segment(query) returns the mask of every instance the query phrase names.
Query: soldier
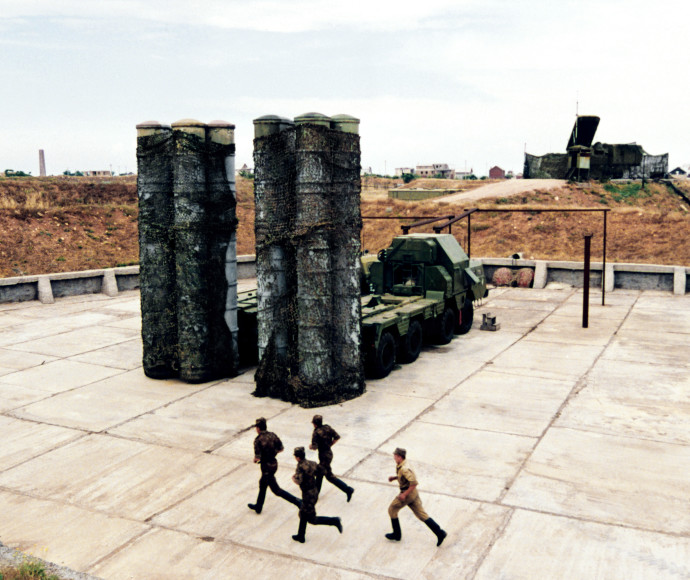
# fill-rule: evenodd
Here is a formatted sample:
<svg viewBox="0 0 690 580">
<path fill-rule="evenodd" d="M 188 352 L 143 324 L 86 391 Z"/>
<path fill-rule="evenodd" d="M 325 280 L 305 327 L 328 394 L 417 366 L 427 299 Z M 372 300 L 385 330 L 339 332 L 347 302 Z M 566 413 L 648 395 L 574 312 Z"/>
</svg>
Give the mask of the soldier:
<svg viewBox="0 0 690 580">
<path fill-rule="evenodd" d="M 294 455 L 297 462 L 297 467 L 292 479 L 296 484 L 300 486 L 302 493 L 302 504 L 299 511 L 299 525 L 298 534 L 292 536 L 292 539 L 300 543 L 304 543 L 307 523 L 314 525 L 330 525 L 336 527 L 341 534 L 343 530 L 340 517 L 331 517 L 317 516 L 315 508 L 318 498 L 319 491 L 316 484 L 318 465 L 314 462 L 306 459 L 304 447 L 297 447 L 294 451 Z"/>
<path fill-rule="evenodd" d="M 262 511 L 267 488 L 271 489 L 274 494 L 292 503 L 299 508 L 301 504 L 300 500 L 288 492 L 281 489 L 274 477 L 278 467 L 276 455 L 284 450 L 281 441 L 277 435 L 267 430 L 266 418 L 261 417 L 256 420 L 255 425 L 257 436 L 254 441 L 254 463 L 260 463 L 261 471 L 261 477 L 259 483 L 259 493 L 255 504 L 249 503 L 248 507 L 258 514 Z"/>
<path fill-rule="evenodd" d="M 400 487 L 400 493 L 390 505 L 388 511 L 394 531 L 385 535 L 386 539 L 397 541 L 401 540 L 401 530 L 398 517 L 399 511 L 406 506 L 410 507 L 416 517 L 425 523 L 437 537 L 437 546 L 441 545 L 447 534 L 425 511 L 416 488 L 418 484 L 415 474 L 406 462 L 406 450 L 402 448 L 396 448 L 393 455 L 396 465 L 396 475 L 388 478 L 389 482 L 397 479 Z"/>
<path fill-rule="evenodd" d="M 347 495 L 347 502 L 350 502 L 354 489 L 346 484 L 341 480 L 335 477 L 332 471 L 331 466 L 333 455 L 331 448 L 340 438 L 339 434 L 329 425 L 323 425 L 323 420 L 322 416 L 317 414 L 313 418 L 312 423 L 314 428 L 310 450 L 318 450 L 319 464 L 320 469 L 317 478 L 317 487 L 320 493 L 323 478 L 325 474 L 326 479 Z"/>
</svg>

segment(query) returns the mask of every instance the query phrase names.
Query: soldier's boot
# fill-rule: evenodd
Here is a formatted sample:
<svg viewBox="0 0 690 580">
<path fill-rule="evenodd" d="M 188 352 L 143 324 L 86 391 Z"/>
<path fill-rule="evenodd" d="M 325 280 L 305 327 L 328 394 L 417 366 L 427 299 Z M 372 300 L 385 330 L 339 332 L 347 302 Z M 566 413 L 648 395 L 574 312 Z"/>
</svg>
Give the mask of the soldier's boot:
<svg viewBox="0 0 690 580">
<path fill-rule="evenodd" d="M 258 514 L 260 514 L 265 500 L 266 493 L 266 489 L 260 487 L 259 493 L 255 504 L 249 503 L 248 508 L 253 510 Z"/>
<path fill-rule="evenodd" d="M 429 518 L 423 522 L 431 529 L 431 531 L 435 534 L 437 538 L 437 546 L 440 546 L 448 534 L 431 518 Z"/>
<path fill-rule="evenodd" d="M 305 536 L 307 524 L 307 520 L 300 517 L 299 524 L 298 534 L 291 536 L 293 540 L 301 543 L 305 543 Z"/>
<path fill-rule="evenodd" d="M 296 506 L 297 508 L 301 508 L 302 500 L 298 498 L 286 491 L 281 489 L 280 493 L 278 495 L 282 498 Z"/>
<path fill-rule="evenodd" d="M 351 497 L 354 492 L 354 488 L 351 487 L 341 480 L 337 478 L 333 478 L 331 481 L 335 486 L 346 494 L 347 498 L 347 502 L 350 502 Z"/>
<path fill-rule="evenodd" d="M 391 518 L 391 521 L 393 529 L 392 533 L 385 534 L 385 537 L 390 540 L 396 541 L 400 541 L 401 537 L 401 530 L 398 518 Z"/>
<path fill-rule="evenodd" d="M 315 525 L 330 525 L 336 527 L 341 535 L 343 530 L 343 529 L 340 517 L 333 517 L 317 516 L 312 523 Z"/>
</svg>

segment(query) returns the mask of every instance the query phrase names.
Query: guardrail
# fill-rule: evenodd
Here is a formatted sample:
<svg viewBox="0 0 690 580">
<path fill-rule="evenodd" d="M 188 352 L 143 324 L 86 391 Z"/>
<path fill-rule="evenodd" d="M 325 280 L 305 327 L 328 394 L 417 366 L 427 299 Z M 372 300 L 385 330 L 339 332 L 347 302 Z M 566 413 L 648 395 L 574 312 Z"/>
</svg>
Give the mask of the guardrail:
<svg viewBox="0 0 690 580">
<path fill-rule="evenodd" d="M 0 279 L 0 303 L 19 302 L 37 300 L 49 304 L 56 298 L 83 294 L 102 293 L 108 296 L 115 296 L 122 291 L 137 289 L 139 285 L 139 265 L 116 268 L 16 277 Z M 690 267 L 672 266 L 607 262 L 605 272 L 606 293 L 619 289 L 654 290 L 668 291 L 678 295 L 684 295 L 690 292 Z M 484 266 L 487 280 L 491 280 L 494 272 L 503 266 L 513 270 L 529 268 L 534 271 L 533 288 L 543 288 L 551 282 L 563 283 L 575 287 L 582 287 L 584 265 L 580 262 L 531 260 L 507 258 L 478 258 Z M 256 276 L 254 255 L 238 256 L 238 279 L 248 279 Z M 602 263 L 591 263 L 590 288 L 597 288 L 601 286 Z"/>
</svg>

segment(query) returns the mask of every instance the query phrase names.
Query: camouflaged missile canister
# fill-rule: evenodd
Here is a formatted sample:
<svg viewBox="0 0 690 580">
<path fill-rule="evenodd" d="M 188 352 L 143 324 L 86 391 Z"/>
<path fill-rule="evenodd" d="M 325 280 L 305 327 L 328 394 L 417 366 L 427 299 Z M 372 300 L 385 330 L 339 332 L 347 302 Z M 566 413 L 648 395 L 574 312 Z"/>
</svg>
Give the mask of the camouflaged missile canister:
<svg viewBox="0 0 690 580">
<path fill-rule="evenodd" d="M 353 397 L 364 392 L 364 384 L 361 355 L 361 299 L 360 276 L 361 235 L 362 223 L 360 207 L 361 178 L 359 120 L 348 115 L 336 115 L 331 118 L 332 135 L 332 188 L 331 197 L 333 221 L 336 226 L 331 232 L 333 309 L 334 320 L 340 321 L 334 327 L 334 361 L 340 377 L 339 390 L 346 392 L 351 391 Z"/>
<path fill-rule="evenodd" d="M 143 367 L 145 374 L 152 378 L 163 379 L 177 376 L 179 367 L 177 348 L 177 311 L 174 240 L 173 231 L 174 212 L 173 203 L 172 128 L 153 121 L 137 125 L 137 158 L 138 168 L 137 185 L 139 204 L 140 286 L 142 321 Z"/>
<path fill-rule="evenodd" d="M 340 115 L 335 121 L 316 112 L 296 117 L 294 127 L 285 119 L 269 115 L 255 120 L 255 229 L 257 248 L 258 338 L 260 361 L 256 376 L 256 394 L 274 396 L 308 406 L 323 405 L 354 397 L 364 392 L 360 347 L 359 241 L 361 231 L 358 120 Z"/>
<path fill-rule="evenodd" d="M 212 121 L 207 128 L 207 154 L 206 181 L 207 188 L 206 223 L 209 251 L 206 274 L 208 278 L 209 306 L 208 318 L 209 322 L 211 371 L 215 377 L 236 376 L 239 365 L 237 310 L 236 192 L 235 187 L 235 160 L 234 125 L 221 121 Z"/>
<path fill-rule="evenodd" d="M 256 384 L 256 394 L 291 400 L 291 388 L 288 383 L 289 371 L 296 357 L 296 319 L 294 306 L 296 281 L 295 255 L 291 237 L 294 221 L 295 173 L 295 134 L 293 121 L 273 115 L 266 115 L 255 120 L 254 161 L 255 225 L 257 286 L 257 323 L 259 367 L 255 376 Z"/>
</svg>

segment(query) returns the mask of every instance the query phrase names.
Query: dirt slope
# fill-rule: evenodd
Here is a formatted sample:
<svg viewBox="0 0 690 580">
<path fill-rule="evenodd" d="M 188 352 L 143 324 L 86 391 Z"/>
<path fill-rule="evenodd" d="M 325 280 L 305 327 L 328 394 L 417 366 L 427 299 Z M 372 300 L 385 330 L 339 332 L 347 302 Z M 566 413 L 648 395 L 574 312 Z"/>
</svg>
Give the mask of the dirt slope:
<svg viewBox="0 0 690 580">
<path fill-rule="evenodd" d="M 400 234 L 400 223 L 409 223 L 417 216 L 456 215 L 468 206 L 485 209 L 529 208 L 533 211 L 518 213 L 485 212 L 471 216 L 471 247 L 473 255 L 504 257 L 520 251 L 526 258 L 582 260 L 583 233 L 593 232 L 592 249 L 594 260 L 602 255 L 603 213 L 538 213 L 534 208 L 609 208 L 607 259 L 612 261 L 690 266 L 690 207 L 665 185 L 649 184 L 644 188 L 620 184 L 550 185 L 533 180 L 502 182 L 498 188 L 478 182 L 461 185 L 481 195 L 482 199 L 452 196 L 421 202 L 404 202 L 387 198 L 387 189 L 403 185 L 399 179 L 365 178 L 362 185 L 363 247 L 373 252 L 387 246 L 393 236 Z M 0 178 L 0 277 L 102 268 L 138 263 L 137 198 L 135 177 L 100 179 L 76 178 Z M 254 254 L 253 212 L 253 181 L 240 178 L 238 182 L 238 254 Z M 459 183 L 446 180 L 417 180 L 404 186 L 448 188 Z M 452 228 L 462 244 L 466 244 L 467 224 L 461 221 Z M 504 188 L 526 187 L 531 190 L 507 193 Z M 689 182 L 677 182 L 690 195 Z M 368 219 L 373 216 L 387 219 Z"/>
</svg>

